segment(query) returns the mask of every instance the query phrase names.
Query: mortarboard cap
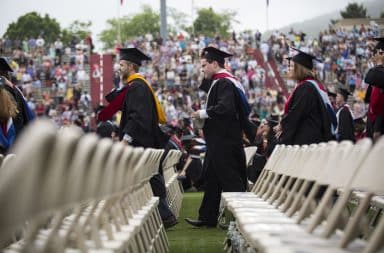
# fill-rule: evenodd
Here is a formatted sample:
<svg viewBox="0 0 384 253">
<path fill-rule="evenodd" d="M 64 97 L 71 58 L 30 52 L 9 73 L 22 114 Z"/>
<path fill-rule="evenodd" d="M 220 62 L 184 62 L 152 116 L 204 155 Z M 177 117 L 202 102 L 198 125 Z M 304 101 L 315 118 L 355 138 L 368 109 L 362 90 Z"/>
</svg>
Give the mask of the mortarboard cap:
<svg viewBox="0 0 384 253">
<path fill-rule="evenodd" d="M 136 64 L 139 66 L 141 66 L 141 62 L 145 60 L 151 60 L 151 58 L 146 55 L 136 48 L 120 48 L 120 60 L 125 60 Z"/>
<path fill-rule="evenodd" d="M 224 64 L 225 60 L 225 58 L 232 56 L 231 54 L 227 53 L 216 48 L 211 46 L 204 48 L 202 52 L 201 57 L 206 59 L 216 61 L 221 64 Z"/>
<path fill-rule="evenodd" d="M 343 88 L 341 88 L 341 87 L 337 89 L 337 93 L 341 94 L 343 96 L 345 101 L 347 100 L 349 95 L 351 95 L 351 94 L 347 89 Z"/>
<path fill-rule="evenodd" d="M 373 86 L 375 86 L 379 88 L 384 88 L 384 68 L 381 66 L 375 66 L 368 71 L 365 77 L 365 83 L 367 83 Z"/>
<path fill-rule="evenodd" d="M 378 37 L 376 38 L 372 38 L 377 41 L 378 41 L 378 42 L 375 47 L 375 50 L 380 50 L 378 49 L 384 50 L 384 37 Z"/>
<path fill-rule="evenodd" d="M 311 55 L 300 50 L 296 48 L 292 47 L 290 47 L 294 50 L 298 52 L 295 56 L 286 58 L 289 60 L 293 60 L 292 61 L 305 67 L 309 69 L 313 69 L 313 60 L 315 60 L 321 62 L 321 60 L 312 55 Z"/>
<path fill-rule="evenodd" d="M 0 57 L 0 71 L 14 72 L 13 71 L 13 70 L 10 66 L 7 61 L 4 57 Z"/>
</svg>

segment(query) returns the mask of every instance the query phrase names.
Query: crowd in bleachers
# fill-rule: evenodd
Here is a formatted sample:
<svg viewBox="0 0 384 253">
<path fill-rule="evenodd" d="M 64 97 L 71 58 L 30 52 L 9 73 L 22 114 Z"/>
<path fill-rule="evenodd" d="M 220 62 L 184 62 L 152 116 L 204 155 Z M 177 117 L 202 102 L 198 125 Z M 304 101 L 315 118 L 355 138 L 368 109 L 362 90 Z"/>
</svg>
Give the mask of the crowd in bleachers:
<svg viewBox="0 0 384 253">
<path fill-rule="evenodd" d="M 12 41 L 6 38 L 0 39 L 0 55 L 9 57 L 11 66 L 14 71 L 11 82 L 21 89 L 28 102 L 31 109 L 35 112 L 37 116 L 45 116 L 51 118 L 59 127 L 63 125 L 74 124 L 83 127 L 86 131 L 90 121 L 89 116 L 85 113 L 90 106 L 90 97 L 85 90 L 84 86 L 89 77 L 86 68 L 88 61 L 88 46 L 84 41 L 80 41 L 74 37 L 68 45 L 64 45 L 62 41 L 58 39 L 53 43 L 47 44 L 42 36 L 36 38 L 32 38 L 21 41 L 20 40 Z"/>
<path fill-rule="evenodd" d="M 364 116 L 366 112 L 366 106 L 363 102 L 366 86 L 363 80 L 365 74 L 372 64 L 369 60 L 370 56 L 371 37 L 377 36 L 379 31 L 374 27 L 364 27 L 363 25 L 351 31 L 329 29 L 319 33 L 318 38 L 309 38 L 303 33 L 292 30 L 286 34 L 276 31 L 266 40 L 262 41 L 260 33 L 243 32 L 239 34 L 233 32 L 230 39 L 223 39 L 218 36 L 212 38 L 201 35 L 196 37 L 187 35 L 170 36 L 167 42 L 153 35 L 139 36 L 129 41 L 125 41 L 120 47 L 139 47 L 153 59 L 141 67 L 140 71 L 153 85 L 167 115 L 167 122 L 174 126 L 180 124 L 179 119 L 204 106 L 206 94 L 197 89 L 202 77 L 198 51 L 207 46 L 213 44 L 223 50 L 233 54 L 226 66 L 241 82 L 253 107 L 252 117 L 261 120 L 277 114 L 277 119 L 283 114 L 285 98 L 281 92 L 281 87 L 265 87 L 266 72 L 261 63 L 256 61 L 252 49 L 259 48 L 266 60 L 273 58 L 277 64 L 281 76 L 285 77 L 288 70 L 288 61 L 284 59 L 292 54 L 289 45 L 313 54 L 324 61 L 316 65 L 318 77 L 332 92 L 339 84 L 346 87 L 354 93 L 350 101 L 356 118 Z M 0 53 L 10 57 L 15 71 L 14 82 L 24 93 L 32 110 L 39 116 L 48 116 L 59 126 L 70 124 L 75 124 L 88 131 L 92 115 L 91 98 L 84 87 L 90 82 L 87 68 L 89 54 L 88 43 L 73 37 L 72 41 L 66 45 L 59 39 L 50 44 L 45 43 L 44 38 L 41 36 L 20 41 L 12 41 L 6 38 L 0 39 Z M 290 91 L 295 84 L 292 80 L 285 79 L 285 84 Z M 119 83 L 118 73 L 113 81 L 116 87 Z M 116 61 L 114 71 L 119 69 Z"/>
</svg>

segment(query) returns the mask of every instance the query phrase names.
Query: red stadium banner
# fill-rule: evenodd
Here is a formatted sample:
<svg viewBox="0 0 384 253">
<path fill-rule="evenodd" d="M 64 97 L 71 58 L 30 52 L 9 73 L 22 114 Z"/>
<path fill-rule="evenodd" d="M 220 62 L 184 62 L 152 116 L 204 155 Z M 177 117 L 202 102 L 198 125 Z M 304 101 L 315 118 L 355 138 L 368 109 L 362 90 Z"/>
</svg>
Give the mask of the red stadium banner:
<svg viewBox="0 0 384 253">
<path fill-rule="evenodd" d="M 113 82 L 113 56 L 109 54 L 103 55 L 95 54 L 91 54 L 91 65 L 90 78 L 91 82 L 90 93 L 91 97 L 92 105 L 95 109 L 100 103 L 106 104 L 105 98 L 104 98 L 107 93 L 114 87 Z"/>
</svg>

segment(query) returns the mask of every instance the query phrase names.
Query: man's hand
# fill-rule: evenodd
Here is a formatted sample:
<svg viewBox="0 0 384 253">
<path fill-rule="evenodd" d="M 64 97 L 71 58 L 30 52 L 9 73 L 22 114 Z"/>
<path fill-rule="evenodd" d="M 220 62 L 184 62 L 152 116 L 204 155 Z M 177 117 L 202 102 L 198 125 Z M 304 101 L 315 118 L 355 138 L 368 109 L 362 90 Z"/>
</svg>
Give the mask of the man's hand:
<svg viewBox="0 0 384 253">
<path fill-rule="evenodd" d="M 133 139 L 130 135 L 126 134 L 124 134 L 123 139 L 122 138 L 121 142 L 126 145 L 130 145 L 133 141 Z"/>
</svg>

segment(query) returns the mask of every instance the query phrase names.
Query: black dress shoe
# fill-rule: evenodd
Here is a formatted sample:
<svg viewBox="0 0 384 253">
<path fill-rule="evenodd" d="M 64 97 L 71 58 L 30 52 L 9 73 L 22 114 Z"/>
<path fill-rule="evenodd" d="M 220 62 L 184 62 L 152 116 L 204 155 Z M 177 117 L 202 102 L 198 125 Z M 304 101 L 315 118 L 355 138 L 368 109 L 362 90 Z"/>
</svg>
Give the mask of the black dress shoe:
<svg viewBox="0 0 384 253">
<path fill-rule="evenodd" d="M 191 225 L 197 227 L 204 227 L 202 226 L 211 227 L 216 227 L 216 224 L 212 224 L 205 222 L 207 221 L 197 220 L 199 219 L 195 220 L 189 218 L 185 218 L 185 221 Z"/>
<path fill-rule="evenodd" d="M 177 223 L 178 225 L 178 223 L 177 219 L 173 216 L 170 217 L 170 218 L 163 220 L 163 222 L 165 229 L 171 228 L 172 227 L 176 225 Z"/>
</svg>

